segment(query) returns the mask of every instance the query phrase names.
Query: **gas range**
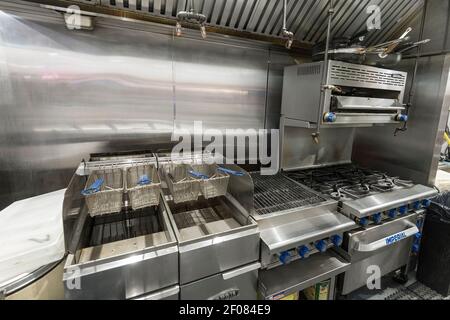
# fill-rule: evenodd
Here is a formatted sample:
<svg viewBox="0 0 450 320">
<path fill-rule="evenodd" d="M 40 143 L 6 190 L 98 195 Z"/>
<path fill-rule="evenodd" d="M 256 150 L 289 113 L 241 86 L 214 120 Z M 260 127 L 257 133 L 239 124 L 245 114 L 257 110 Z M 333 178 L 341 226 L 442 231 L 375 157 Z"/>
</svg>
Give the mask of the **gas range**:
<svg viewBox="0 0 450 320">
<path fill-rule="evenodd" d="M 436 194 L 436 190 L 426 186 L 415 184 L 411 181 L 401 179 L 376 170 L 360 167 L 354 164 L 339 165 L 285 172 L 287 177 L 323 194 L 327 195 L 331 198 L 339 201 L 339 207 L 341 212 L 351 217 L 363 227 L 373 223 L 377 224 L 386 219 L 393 219 L 406 214 L 411 210 L 417 210 L 430 204 L 428 198 Z"/>
</svg>

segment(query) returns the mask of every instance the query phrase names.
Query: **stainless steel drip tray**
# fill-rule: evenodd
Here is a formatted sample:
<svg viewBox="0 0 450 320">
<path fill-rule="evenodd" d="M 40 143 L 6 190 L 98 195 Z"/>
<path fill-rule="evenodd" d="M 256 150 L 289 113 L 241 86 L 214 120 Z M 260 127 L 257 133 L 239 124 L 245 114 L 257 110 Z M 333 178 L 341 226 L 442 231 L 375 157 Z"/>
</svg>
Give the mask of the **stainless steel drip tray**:
<svg viewBox="0 0 450 320">
<path fill-rule="evenodd" d="M 318 253 L 313 255 L 307 259 L 295 261 L 285 266 L 280 267 L 268 270 L 262 270 L 259 274 L 259 292 L 267 300 L 275 299 L 280 295 L 286 295 L 300 291 L 323 280 L 329 279 L 337 275 L 346 271 L 351 265 L 337 254 L 331 251 L 323 253 Z"/>
<path fill-rule="evenodd" d="M 422 185 L 414 185 L 413 187 L 394 190 L 391 191 L 368 196 L 354 200 L 344 201 L 342 205 L 342 212 L 346 214 L 350 214 L 360 218 L 373 214 L 395 208 L 419 200 L 432 197 L 436 195 L 437 191 L 433 188 Z"/>
<path fill-rule="evenodd" d="M 341 214 L 331 210 L 325 206 L 315 208 L 311 208 L 298 213 L 295 220 L 288 223 L 270 226 L 264 223 L 260 224 L 260 236 L 264 246 L 264 250 L 271 254 L 291 249 L 303 244 L 326 238 L 333 235 L 342 233 L 355 228 L 356 226 L 355 222 Z"/>
</svg>

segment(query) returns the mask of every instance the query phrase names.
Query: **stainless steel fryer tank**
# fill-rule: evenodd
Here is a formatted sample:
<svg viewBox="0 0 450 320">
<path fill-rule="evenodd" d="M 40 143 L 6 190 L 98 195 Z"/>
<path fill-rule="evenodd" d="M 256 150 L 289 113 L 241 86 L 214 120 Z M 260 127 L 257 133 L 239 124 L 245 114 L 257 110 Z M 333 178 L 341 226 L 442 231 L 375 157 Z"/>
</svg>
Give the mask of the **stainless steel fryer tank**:
<svg viewBox="0 0 450 320">
<path fill-rule="evenodd" d="M 243 173 L 241 177 L 230 176 L 227 193 L 222 196 L 206 199 L 200 194 L 196 200 L 175 203 L 167 184 L 162 184 L 165 195 L 164 202 L 167 208 L 178 243 L 180 259 L 180 284 L 183 285 L 202 278 L 255 262 L 259 260 L 259 232 L 256 224 L 250 217 L 249 210 L 246 206 L 247 201 L 246 197 L 252 192 L 252 186 L 251 179 L 247 172 L 236 166 L 227 165 L 227 167 Z M 198 164 L 205 161 L 204 156 L 194 156 L 184 160 L 185 163 Z M 164 167 L 170 165 L 172 159 L 166 158 L 159 158 L 160 170 L 164 172 Z M 241 192 L 240 188 L 249 189 Z"/>
<path fill-rule="evenodd" d="M 180 299 L 256 299 L 257 276 L 259 267 L 260 241 L 258 226 L 250 216 L 250 206 L 252 202 L 253 185 L 249 174 L 236 165 L 220 165 L 224 168 L 240 172 L 241 176 L 230 175 L 227 191 L 225 195 L 207 199 L 201 194 L 194 200 L 175 202 L 167 183 L 162 183 L 164 202 L 178 242 L 179 252 L 180 284 Z M 200 156 L 193 156 L 182 161 L 192 164 L 202 164 L 205 160 L 204 155 Z M 164 173 L 164 166 L 169 165 L 172 159 L 160 157 L 158 161 L 160 170 Z"/>
<path fill-rule="evenodd" d="M 64 270 L 63 280 L 65 284 L 65 298 L 70 299 L 130 299 L 148 295 L 159 298 L 178 298 L 178 248 L 176 238 L 169 220 L 166 206 L 160 205 L 136 210 L 132 210 L 126 199 L 121 212 L 117 213 L 97 216 L 93 218 L 89 215 L 81 191 L 85 187 L 86 178 L 92 170 L 113 166 L 125 170 L 132 165 L 139 163 L 155 163 L 154 159 L 127 159 L 106 160 L 81 163 L 73 177 L 66 191 L 63 212 L 66 245 L 68 255 Z M 161 192 L 159 202 L 163 203 Z"/>
<path fill-rule="evenodd" d="M 196 280 L 259 260 L 259 234 L 256 223 L 244 216 L 236 204 L 235 200 L 228 196 L 211 199 L 199 199 L 198 201 L 181 204 L 176 204 L 167 200 L 169 214 L 179 245 L 180 273 L 180 281 L 182 285 Z"/>
</svg>

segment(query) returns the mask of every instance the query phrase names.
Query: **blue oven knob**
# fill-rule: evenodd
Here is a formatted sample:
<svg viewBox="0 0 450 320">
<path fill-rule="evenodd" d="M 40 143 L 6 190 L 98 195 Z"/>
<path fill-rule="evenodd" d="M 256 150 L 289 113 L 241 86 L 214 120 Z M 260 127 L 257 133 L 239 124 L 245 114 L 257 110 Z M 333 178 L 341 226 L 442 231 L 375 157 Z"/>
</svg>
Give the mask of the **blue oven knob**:
<svg viewBox="0 0 450 320">
<path fill-rule="evenodd" d="M 431 200 L 429 199 L 425 199 L 422 201 L 422 205 L 425 207 L 429 207 L 431 203 Z"/>
<path fill-rule="evenodd" d="M 391 218 L 394 219 L 397 215 L 397 210 L 395 209 L 391 209 L 388 211 L 388 215 L 390 219 Z"/>
<path fill-rule="evenodd" d="M 337 118 L 335 113 L 331 112 L 326 112 L 323 117 L 324 122 L 332 123 L 336 121 L 336 117 Z"/>
<path fill-rule="evenodd" d="M 407 213 L 408 209 L 408 207 L 406 206 L 402 206 L 398 208 L 399 213 L 402 215 Z"/>
<path fill-rule="evenodd" d="M 413 209 L 417 210 L 421 208 L 421 202 L 419 201 L 417 201 L 413 203 Z"/>
<path fill-rule="evenodd" d="M 382 217 L 381 213 L 377 213 L 373 215 L 372 215 L 371 219 L 372 217 L 372 219 L 375 224 L 379 224 L 381 222 L 382 218 Z"/>
<path fill-rule="evenodd" d="M 343 240 L 341 236 L 339 235 L 332 235 L 334 236 L 330 236 L 332 237 L 330 238 L 334 246 L 338 247 L 342 245 Z"/>
<path fill-rule="evenodd" d="M 420 232 L 416 232 L 418 233 L 414 234 L 414 238 L 417 243 L 420 239 L 421 239 L 422 235 Z"/>
<path fill-rule="evenodd" d="M 320 240 L 315 243 L 315 245 L 316 249 L 320 252 L 325 252 L 327 248 L 327 245 L 325 240 Z"/>
<path fill-rule="evenodd" d="M 363 217 L 363 218 L 356 219 L 356 221 L 360 226 L 365 227 L 368 225 L 369 221 L 367 217 Z"/>
<path fill-rule="evenodd" d="M 305 245 L 303 245 L 298 248 L 298 253 L 301 258 L 305 258 L 309 257 L 310 251 L 310 249 Z"/>
<path fill-rule="evenodd" d="M 423 219 L 419 219 L 418 221 L 417 219 L 416 226 L 419 228 L 421 228 L 423 224 Z"/>
<path fill-rule="evenodd" d="M 291 259 L 291 256 L 289 252 L 287 251 L 285 251 L 280 253 L 278 259 L 279 257 L 279 261 L 283 264 L 287 264 L 290 263 Z"/>
</svg>

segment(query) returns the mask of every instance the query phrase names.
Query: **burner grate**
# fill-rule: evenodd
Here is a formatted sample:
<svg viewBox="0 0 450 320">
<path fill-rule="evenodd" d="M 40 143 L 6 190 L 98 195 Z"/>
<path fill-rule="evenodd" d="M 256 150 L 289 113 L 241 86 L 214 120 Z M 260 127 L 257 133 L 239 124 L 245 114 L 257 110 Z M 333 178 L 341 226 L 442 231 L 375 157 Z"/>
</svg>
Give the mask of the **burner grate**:
<svg viewBox="0 0 450 320">
<path fill-rule="evenodd" d="M 258 173 L 251 173 L 254 185 L 254 204 L 255 210 L 259 215 L 263 215 L 316 204 L 326 201 L 326 199 L 312 192 L 301 185 L 287 178 L 281 174 L 270 176 L 262 176 Z"/>
<path fill-rule="evenodd" d="M 366 196 L 370 194 L 389 191 L 399 187 L 409 186 L 413 183 L 396 178 L 391 177 L 381 172 L 356 166 L 351 163 L 346 165 L 342 165 L 318 168 L 308 169 L 292 172 L 287 172 L 286 175 L 292 179 L 300 183 L 305 185 L 318 192 L 329 195 L 334 199 L 341 200 L 348 200 L 349 198 L 358 198 Z"/>
</svg>

